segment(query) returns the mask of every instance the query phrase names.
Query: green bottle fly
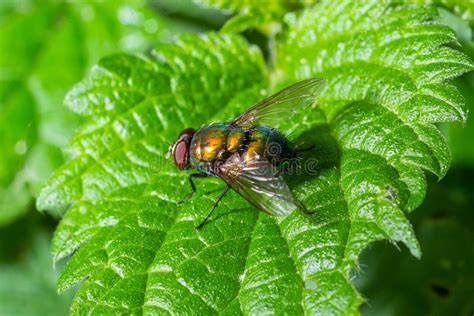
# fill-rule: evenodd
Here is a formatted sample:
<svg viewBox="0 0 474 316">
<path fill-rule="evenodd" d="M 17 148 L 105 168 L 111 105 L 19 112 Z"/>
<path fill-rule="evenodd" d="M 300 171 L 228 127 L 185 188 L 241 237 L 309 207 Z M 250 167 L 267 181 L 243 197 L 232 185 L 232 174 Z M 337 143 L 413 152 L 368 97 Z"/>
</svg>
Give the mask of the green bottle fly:
<svg viewBox="0 0 474 316">
<path fill-rule="evenodd" d="M 192 191 L 182 202 L 188 201 L 196 190 L 193 179 L 211 176 L 218 176 L 228 184 L 216 201 L 206 217 L 197 227 L 199 229 L 204 225 L 228 190 L 232 188 L 257 208 L 271 215 L 284 216 L 299 208 L 305 211 L 304 207 L 295 202 L 287 185 L 281 175 L 286 171 L 287 162 L 297 158 L 299 149 L 281 132 L 274 127 L 282 120 L 289 119 L 296 110 L 314 104 L 316 96 L 325 88 L 325 79 L 309 79 L 293 85 L 259 102 L 229 122 L 220 122 L 208 124 L 196 130 L 189 128 L 182 131 L 177 139 L 170 148 L 169 154 L 173 156 L 175 164 L 179 170 L 190 168 L 198 171 L 188 176 Z"/>
</svg>

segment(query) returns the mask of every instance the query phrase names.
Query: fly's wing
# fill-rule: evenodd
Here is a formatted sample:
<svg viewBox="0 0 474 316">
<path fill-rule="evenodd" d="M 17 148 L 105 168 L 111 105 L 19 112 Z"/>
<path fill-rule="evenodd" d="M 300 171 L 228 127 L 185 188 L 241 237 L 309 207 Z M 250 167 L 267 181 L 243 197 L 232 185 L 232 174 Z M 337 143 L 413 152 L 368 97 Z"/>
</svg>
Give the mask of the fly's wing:
<svg viewBox="0 0 474 316">
<path fill-rule="evenodd" d="M 230 124 L 234 126 L 241 126 L 246 127 L 254 125 L 262 125 L 275 126 L 279 121 L 288 119 L 288 116 L 293 114 L 299 109 L 310 106 L 315 102 L 315 98 L 323 91 L 326 86 L 326 80 L 319 78 L 312 78 L 296 83 L 265 99 L 259 102 L 232 120 Z"/>
<path fill-rule="evenodd" d="M 242 161 L 239 154 L 235 153 L 223 164 L 218 168 L 218 175 L 236 191 L 257 208 L 269 214 L 277 216 L 285 216 L 289 214 L 297 208 L 290 191 L 285 181 L 278 173 L 276 168 L 266 160 L 258 160 L 247 162 Z"/>
</svg>

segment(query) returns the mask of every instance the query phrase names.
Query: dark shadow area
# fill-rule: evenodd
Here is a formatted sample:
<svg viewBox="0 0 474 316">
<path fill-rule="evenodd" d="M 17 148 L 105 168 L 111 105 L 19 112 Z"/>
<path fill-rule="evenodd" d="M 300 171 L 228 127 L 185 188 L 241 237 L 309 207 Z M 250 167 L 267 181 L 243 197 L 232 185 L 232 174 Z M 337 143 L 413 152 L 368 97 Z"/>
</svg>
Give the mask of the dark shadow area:
<svg viewBox="0 0 474 316">
<path fill-rule="evenodd" d="M 451 290 L 450 289 L 449 287 L 433 282 L 430 285 L 430 287 L 433 293 L 439 297 L 443 299 L 447 299 L 450 295 Z"/>
<path fill-rule="evenodd" d="M 4 227 L 0 227 L 0 264 L 10 264 L 20 262 L 24 260 L 27 253 L 29 252 L 33 242 L 39 232 L 44 232 L 51 236 L 52 235 L 57 224 L 56 220 L 46 213 L 40 213 L 34 209 L 10 225 Z"/>
<path fill-rule="evenodd" d="M 294 144 L 303 144 L 300 148 L 312 148 L 310 149 L 299 153 L 298 157 L 302 159 L 299 163 L 300 170 L 294 174 L 284 175 L 285 178 L 291 190 L 306 181 L 316 178 L 321 171 L 339 166 L 340 158 L 339 148 L 337 142 L 332 136 L 328 125 L 316 125 L 298 135 L 294 140 Z"/>
</svg>

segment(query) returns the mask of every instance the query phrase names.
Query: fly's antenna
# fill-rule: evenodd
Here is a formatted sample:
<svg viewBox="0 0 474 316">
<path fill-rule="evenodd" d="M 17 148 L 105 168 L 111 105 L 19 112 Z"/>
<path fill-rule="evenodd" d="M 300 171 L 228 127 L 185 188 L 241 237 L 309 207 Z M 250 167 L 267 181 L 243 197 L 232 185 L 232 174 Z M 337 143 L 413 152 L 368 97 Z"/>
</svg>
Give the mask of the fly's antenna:
<svg viewBox="0 0 474 316">
<path fill-rule="evenodd" d="M 168 159 L 171 157 L 173 146 L 173 144 L 170 144 L 168 148 L 167 153 L 166 152 L 165 158 Z"/>
</svg>

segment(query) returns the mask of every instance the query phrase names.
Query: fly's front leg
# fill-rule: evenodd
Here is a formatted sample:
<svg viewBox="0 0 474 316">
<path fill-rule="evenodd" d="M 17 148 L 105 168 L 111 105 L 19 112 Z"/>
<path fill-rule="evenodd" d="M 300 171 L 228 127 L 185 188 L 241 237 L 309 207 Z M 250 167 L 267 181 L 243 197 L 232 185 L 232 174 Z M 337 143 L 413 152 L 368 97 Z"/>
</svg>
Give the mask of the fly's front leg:
<svg viewBox="0 0 474 316">
<path fill-rule="evenodd" d="M 219 196 L 204 219 L 196 228 L 198 230 L 200 230 L 205 224 L 208 220 L 212 214 L 214 210 L 215 210 L 219 203 L 232 186 L 228 185 L 227 185 L 225 189 L 223 191 Z"/>
<path fill-rule="evenodd" d="M 191 187 L 191 192 L 182 200 L 177 203 L 180 204 L 181 204 L 188 201 L 193 195 L 196 191 L 196 189 L 195 185 L 193 181 L 194 178 L 205 178 L 209 176 L 208 174 L 202 173 L 194 173 L 190 175 L 189 175 L 188 179 Z"/>
</svg>

